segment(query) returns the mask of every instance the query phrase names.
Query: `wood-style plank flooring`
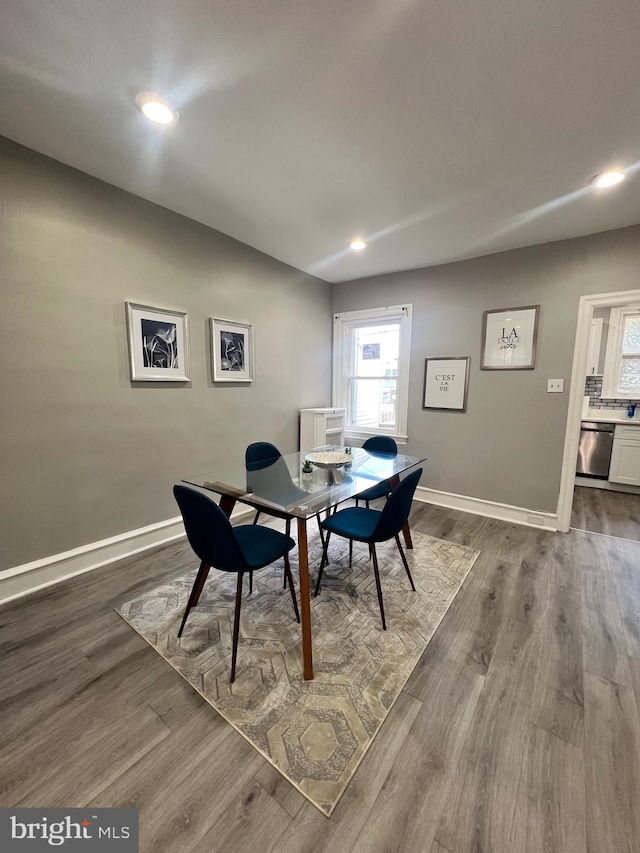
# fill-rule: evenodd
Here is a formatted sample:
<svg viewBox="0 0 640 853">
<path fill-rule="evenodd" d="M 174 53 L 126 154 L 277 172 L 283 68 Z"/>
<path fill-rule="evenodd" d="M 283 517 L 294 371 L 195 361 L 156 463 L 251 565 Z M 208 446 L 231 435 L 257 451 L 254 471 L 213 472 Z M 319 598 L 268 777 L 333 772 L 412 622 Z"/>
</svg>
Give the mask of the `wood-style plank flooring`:
<svg viewBox="0 0 640 853">
<path fill-rule="evenodd" d="M 185 541 L 140 554 L 0 608 L 0 804 L 4 806 L 138 806 L 143 853 L 249 853 L 352 853 L 639 853 L 640 840 L 640 543 L 574 531 L 564 536 L 420 504 L 413 505 L 412 528 L 479 549 L 482 553 L 330 820 L 306 801 L 113 611 L 119 603 L 197 565 Z"/>
<path fill-rule="evenodd" d="M 577 529 L 640 541 L 640 494 L 634 494 L 581 486 L 575 486 L 572 510 L 571 526 Z"/>
</svg>

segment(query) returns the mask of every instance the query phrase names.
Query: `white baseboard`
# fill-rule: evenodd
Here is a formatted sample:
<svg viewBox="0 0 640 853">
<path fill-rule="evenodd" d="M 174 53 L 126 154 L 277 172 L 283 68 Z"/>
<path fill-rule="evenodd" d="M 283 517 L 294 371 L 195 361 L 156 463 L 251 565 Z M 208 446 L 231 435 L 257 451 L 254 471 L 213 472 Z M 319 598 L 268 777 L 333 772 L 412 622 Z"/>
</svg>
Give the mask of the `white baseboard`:
<svg viewBox="0 0 640 853">
<path fill-rule="evenodd" d="M 4 570 L 0 574 L 0 605 L 65 580 L 185 536 L 185 532 L 182 517 L 178 516 L 167 520 L 92 543 L 55 555 Z M 239 503 L 232 513 L 233 521 L 254 514 L 255 510 Z"/>
<path fill-rule="evenodd" d="M 557 514 L 529 509 L 446 492 L 418 486 L 415 495 L 415 500 L 504 521 L 553 531 L 557 531 Z"/>
<path fill-rule="evenodd" d="M 182 517 L 178 517 L 127 532 L 65 552 L 8 569 L 0 572 L 0 605 L 62 581 L 180 538 L 185 535 Z M 418 486 L 415 496 L 416 500 L 487 517 L 547 530 L 557 530 L 557 514 L 537 511 L 436 490 Z M 254 510 L 243 505 L 238 505 L 232 515 L 234 521 L 253 514 Z"/>
</svg>

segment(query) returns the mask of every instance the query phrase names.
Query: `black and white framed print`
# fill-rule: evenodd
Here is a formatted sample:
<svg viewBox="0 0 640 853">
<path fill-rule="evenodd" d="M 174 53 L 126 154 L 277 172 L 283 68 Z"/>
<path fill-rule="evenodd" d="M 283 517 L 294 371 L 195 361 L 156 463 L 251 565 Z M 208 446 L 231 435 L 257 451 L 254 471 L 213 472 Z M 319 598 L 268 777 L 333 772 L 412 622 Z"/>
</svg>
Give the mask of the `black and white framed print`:
<svg viewBox="0 0 640 853">
<path fill-rule="evenodd" d="M 184 382 L 189 381 L 189 351 L 187 314 L 183 312 L 141 305 L 133 302 L 126 302 L 130 368 L 131 381 L 171 381 Z"/>
<path fill-rule="evenodd" d="M 251 383 L 253 379 L 253 328 L 251 324 L 215 318 L 210 318 L 210 329 L 213 382 Z"/>
<path fill-rule="evenodd" d="M 485 311 L 483 317 L 482 349 L 481 370 L 528 369 L 535 369 L 538 325 L 540 305 L 513 308 Z"/>
<path fill-rule="evenodd" d="M 423 402 L 423 409 L 437 409 L 453 411 L 466 411 L 469 376 L 470 357 L 445 357 L 441 358 L 425 358 L 425 368 Z"/>
</svg>

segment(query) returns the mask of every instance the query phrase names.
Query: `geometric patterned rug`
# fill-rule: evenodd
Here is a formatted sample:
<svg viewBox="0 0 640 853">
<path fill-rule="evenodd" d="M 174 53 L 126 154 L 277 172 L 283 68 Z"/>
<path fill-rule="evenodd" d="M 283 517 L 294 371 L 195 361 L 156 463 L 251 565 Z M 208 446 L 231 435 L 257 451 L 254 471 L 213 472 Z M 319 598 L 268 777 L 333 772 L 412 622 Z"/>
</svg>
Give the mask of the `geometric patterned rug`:
<svg viewBox="0 0 640 853">
<path fill-rule="evenodd" d="M 367 546 L 354 543 L 353 568 L 348 567 L 348 540 L 332 537 L 321 593 L 311 600 L 315 680 L 303 681 L 300 627 L 295 619 L 289 591 L 282 589 L 283 565 L 281 561 L 254 574 L 253 594 L 249 596 L 247 578 L 242 606 L 236 677 L 234 685 L 229 684 L 232 629 L 236 576 L 212 569 L 197 607 L 192 610 L 181 640 L 176 635 L 198 566 L 194 555 L 194 570 L 122 605 L 117 612 L 232 725 L 323 813 L 329 817 L 480 552 L 412 531 L 414 549 L 406 552 L 417 592 L 412 591 L 393 540 L 377 546 L 387 625 L 382 631 L 374 577 Z M 309 529 L 309 564 L 316 569 L 321 557 L 319 537 Z M 296 551 L 291 552 L 293 577 L 298 588 Z M 316 572 L 310 577 L 313 592 Z"/>
</svg>

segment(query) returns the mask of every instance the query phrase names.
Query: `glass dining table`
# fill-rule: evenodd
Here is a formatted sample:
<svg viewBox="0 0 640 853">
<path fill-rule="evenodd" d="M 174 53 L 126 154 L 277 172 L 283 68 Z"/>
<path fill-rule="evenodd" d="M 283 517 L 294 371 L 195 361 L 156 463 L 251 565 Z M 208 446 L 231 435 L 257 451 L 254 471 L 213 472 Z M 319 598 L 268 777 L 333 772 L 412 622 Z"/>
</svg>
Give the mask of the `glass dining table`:
<svg viewBox="0 0 640 853">
<path fill-rule="evenodd" d="M 324 512 L 328 513 L 339 504 L 384 481 L 389 481 L 392 488 L 398 483 L 402 473 L 424 461 L 426 457 L 415 457 L 400 453 L 393 455 L 369 452 L 361 448 L 349 448 L 327 445 L 313 450 L 290 454 L 251 465 L 231 465 L 214 471 L 183 478 L 183 482 L 209 490 L 221 496 L 219 506 L 230 517 L 236 502 L 250 506 L 271 516 L 297 521 L 301 629 L 302 637 L 303 669 L 305 680 L 313 679 L 313 656 L 310 599 L 307 521 Z M 315 459 L 310 475 L 302 471 L 303 465 L 307 456 Z M 403 531 L 406 547 L 413 548 L 408 524 Z"/>
</svg>

